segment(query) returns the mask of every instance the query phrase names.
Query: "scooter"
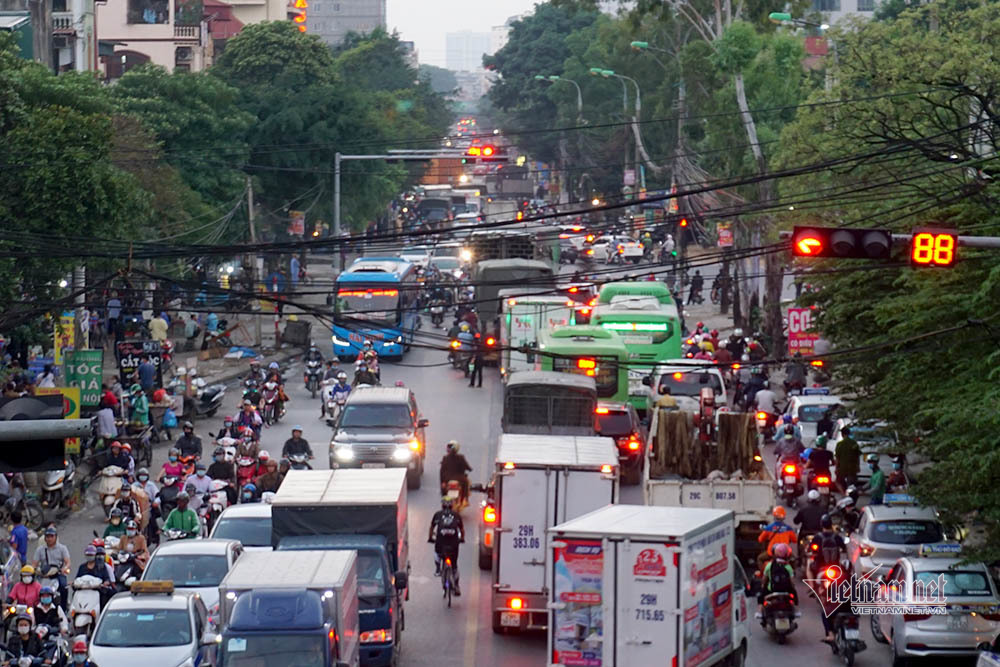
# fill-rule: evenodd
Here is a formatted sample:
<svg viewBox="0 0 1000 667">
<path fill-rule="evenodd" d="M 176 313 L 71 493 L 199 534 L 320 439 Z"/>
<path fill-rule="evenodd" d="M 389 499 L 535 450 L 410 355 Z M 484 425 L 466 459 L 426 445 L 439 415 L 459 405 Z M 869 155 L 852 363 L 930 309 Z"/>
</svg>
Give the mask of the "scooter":
<svg viewBox="0 0 1000 667">
<path fill-rule="evenodd" d="M 74 594 L 70 604 L 69 617 L 73 635 L 84 635 L 89 639 L 93 632 L 100 611 L 101 601 L 100 590 L 103 582 L 100 578 L 90 575 L 83 575 L 75 579 L 72 584 Z"/>
<path fill-rule="evenodd" d="M 48 587 L 55 591 L 60 591 L 58 576 L 60 570 L 58 566 L 53 564 L 49 564 L 46 569 L 40 571 L 38 579 L 39 583 L 42 588 Z"/>
<path fill-rule="evenodd" d="M 291 469 L 296 470 L 312 470 L 312 466 L 308 463 L 308 455 L 303 453 L 296 454 L 290 454 L 288 457 Z"/>
<path fill-rule="evenodd" d="M 171 529 L 164 532 L 164 535 L 168 541 L 173 541 L 187 538 L 187 534 L 183 531 L 176 529 Z"/>
<path fill-rule="evenodd" d="M 76 467 L 71 459 L 67 457 L 65 468 L 47 471 L 41 485 L 42 489 L 42 507 L 61 507 L 67 503 L 76 473 Z"/>
<path fill-rule="evenodd" d="M 820 494 L 820 500 L 823 507 L 828 508 L 830 503 L 832 483 L 829 471 L 817 471 L 810 469 L 808 475 L 807 486 L 808 490 L 817 490 Z"/>
<path fill-rule="evenodd" d="M 312 398 L 315 398 L 320 386 L 322 370 L 322 362 L 318 360 L 310 360 L 306 362 L 306 367 L 304 376 L 304 380 L 307 390 L 309 390 Z"/>
<path fill-rule="evenodd" d="M 237 470 L 236 470 L 238 486 L 242 489 L 245 484 L 252 481 L 256 475 L 258 467 L 255 460 L 248 456 L 242 456 L 237 459 Z"/>
<path fill-rule="evenodd" d="M 436 327 L 440 327 L 443 323 L 445 306 L 439 301 L 434 301 L 429 308 L 431 314 L 432 324 Z"/>
<path fill-rule="evenodd" d="M 178 461 L 183 465 L 183 470 L 185 479 L 191 475 L 195 474 L 198 457 L 193 454 L 188 455 L 182 455 L 178 457 Z"/>
<path fill-rule="evenodd" d="M 849 605 L 845 605 L 832 618 L 834 634 L 835 638 L 831 648 L 834 655 L 839 655 L 847 667 L 853 667 L 855 655 L 867 649 L 867 645 L 860 637 L 860 625 L 858 616 L 851 612 Z"/>
<path fill-rule="evenodd" d="M 234 438 L 222 437 L 217 440 L 216 442 L 218 446 L 223 448 L 225 462 L 231 464 L 235 462 L 236 458 L 236 446 L 239 441 Z"/>
<path fill-rule="evenodd" d="M 202 508 L 206 510 L 205 515 L 205 528 L 206 532 L 210 532 L 214 523 L 221 514 L 229 505 L 227 492 L 228 482 L 223 480 L 213 480 L 210 486 L 211 490 Z"/>
<path fill-rule="evenodd" d="M 783 459 L 779 462 L 778 489 L 778 495 L 785 504 L 790 507 L 794 507 L 796 500 L 803 492 L 803 486 L 801 482 L 801 476 L 800 467 L 797 461 L 791 458 Z"/>
<path fill-rule="evenodd" d="M 262 418 L 265 426 L 269 426 L 273 424 L 277 421 L 277 404 L 279 393 L 277 384 L 273 382 L 266 382 L 262 394 L 262 399 L 264 404 L 262 410 Z"/>
<path fill-rule="evenodd" d="M 776 592 L 765 595 L 762 611 L 762 618 L 761 623 L 765 631 L 776 640 L 778 644 L 785 644 L 785 638 L 797 628 L 795 607 L 792 601 L 792 594 L 785 592 Z"/>
<path fill-rule="evenodd" d="M 142 572 L 137 563 L 135 554 L 128 551 L 120 551 L 116 557 L 115 572 L 116 588 L 118 592 L 124 592 L 129 590 L 133 582 L 141 578 Z"/>
<path fill-rule="evenodd" d="M 102 504 L 104 511 L 106 517 L 110 515 L 111 508 L 117 499 L 117 493 L 121 490 L 122 484 L 122 479 L 125 472 L 123 468 L 113 465 L 104 467 L 101 471 L 101 478 L 98 484 L 98 495 L 102 500 Z"/>
<path fill-rule="evenodd" d="M 468 506 L 468 497 L 463 498 L 461 483 L 459 480 L 449 480 L 445 486 L 445 497 L 449 498 L 452 502 L 452 506 L 455 512 L 460 512 Z"/>
<path fill-rule="evenodd" d="M 763 444 L 773 444 L 775 433 L 775 426 L 777 419 L 777 415 L 761 411 L 756 412 L 756 421 L 758 433 L 761 436 Z"/>
</svg>

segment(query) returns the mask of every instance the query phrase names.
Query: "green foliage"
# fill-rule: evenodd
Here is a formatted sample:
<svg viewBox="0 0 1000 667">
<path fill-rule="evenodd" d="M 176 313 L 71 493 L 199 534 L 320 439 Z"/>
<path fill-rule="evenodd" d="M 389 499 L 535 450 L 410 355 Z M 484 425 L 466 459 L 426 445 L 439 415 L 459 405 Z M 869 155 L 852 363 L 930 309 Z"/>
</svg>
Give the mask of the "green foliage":
<svg viewBox="0 0 1000 667">
<path fill-rule="evenodd" d="M 227 42 L 225 50 L 214 68 L 214 73 L 237 88 L 250 88 L 273 87 L 295 91 L 318 84 L 329 83 L 334 79 L 333 56 L 329 49 L 317 35 L 300 32 L 294 23 L 287 21 L 275 21 L 247 25 L 239 33 Z"/>
<path fill-rule="evenodd" d="M 725 29 L 720 39 L 716 40 L 713 64 L 723 72 L 729 74 L 742 73 L 757 56 L 761 48 L 761 38 L 750 24 L 744 21 L 735 21 Z"/>
<path fill-rule="evenodd" d="M 858 24 L 836 37 L 840 56 L 836 87 L 828 94 L 816 94 L 811 101 L 826 104 L 803 110 L 781 135 L 780 166 L 803 165 L 841 156 L 873 154 L 841 168 L 820 170 L 782 183 L 783 194 L 823 191 L 822 204 L 808 214 L 789 214 L 786 222 L 855 223 L 907 232 L 921 223 L 943 225 L 974 235 L 1000 235 L 996 182 L 985 175 L 996 172 L 997 141 L 991 130 L 1000 100 L 992 83 L 1000 78 L 1000 65 L 983 46 L 1000 38 L 1000 6 L 986 2 L 970 8 L 947 2 L 935 2 L 901 12 L 895 20 Z M 894 267 L 853 271 L 840 262 L 835 273 L 818 273 L 808 279 L 820 289 L 811 299 L 820 307 L 820 328 L 840 349 L 864 349 L 837 359 L 834 369 L 846 393 L 856 396 L 859 416 L 887 420 L 904 436 L 904 446 L 935 461 L 918 476 L 917 495 L 985 533 L 980 555 L 992 561 L 1000 555 L 1000 443 L 993 416 L 1000 399 L 996 375 L 1000 337 L 1000 273 L 990 251 L 959 248 L 960 263 L 954 269 L 934 271 Z M 849 192 L 864 187 L 867 196 Z"/>
</svg>

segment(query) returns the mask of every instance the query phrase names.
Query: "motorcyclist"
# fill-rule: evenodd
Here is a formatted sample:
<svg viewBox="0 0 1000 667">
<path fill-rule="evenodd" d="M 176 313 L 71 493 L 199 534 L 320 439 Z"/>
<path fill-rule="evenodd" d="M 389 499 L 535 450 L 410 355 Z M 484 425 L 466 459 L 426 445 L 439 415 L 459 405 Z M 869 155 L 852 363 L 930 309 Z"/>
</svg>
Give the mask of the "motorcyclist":
<svg viewBox="0 0 1000 667">
<path fill-rule="evenodd" d="M 259 405 L 262 397 L 260 388 L 265 382 L 259 382 L 255 379 L 246 380 L 245 386 L 245 390 L 243 394 L 243 398 L 249 401 L 254 405 Z"/>
<path fill-rule="evenodd" d="M 750 369 L 750 377 L 744 389 L 744 404 L 749 406 L 753 404 L 754 399 L 757 393 L 769 385 L 767 379 L 757 366 Z"/>
<path fill-rule="evenodd" d="M 367 339 L 363 341 L 362 347 L 357 356 L 355 361 L 364 361 L 366 357 L 366 353 L 370 351 L 374 352 L 374 348 L 373 344 L 371 340 Z"/>
<path fill-rule="evenodd" d="M 35 568 L 29 564 L 24 564 L 20 570 L 20 580 L 12 586 L 8 594 L 8 603 L 15 604 L 23 604 L 29 607 L 36 605 L 39 601 L 41 586 L 35 577 Z"/>
<path fill-rule="evenodd" d="M 179 452 L 181 457 L 187 457 L 194 456 L 199 459 L 202 457 L 202 443 L 201 438 L 194 434 L 194 425 L 189 421 L 183 422 L 183 435 L 176 441 L 175 445 Z"/>
<path fill-rule="evenodd" d="M 326 362 L 326 368 L 324 372 L 323 380 L 324 382 L 336 379 L 341 372 L 336 359 L 331 359 Z"/>
<path fill-rule="evenodd" d="M 221 447 L 217 447 L 213 453 L 213 461 L 206 471 L 207 476 L 214 480 L 222 480 L 228 482 L 226 492 L 229 504 L 235 504 L 237 499 L 236 478 L 236 474 L 234 464 L 225 460 L 225 450 Z"/>
<path fill-rule="evenodd" d="M 788 561 L 793 555 L 791 547 L 787 544 L 782 543 L 775 546 L 772 559 L 767 562 L 763 569 L 761 580 L 762 583 L 757 603 L 762 604 L 767 595 L 773 593 L 790 593 L 792 604 L 797 604 L 797 596 L 794 585 L 794 570 Z M 785 572 L 780 577 L 777 568 L 781 568 Z"/>
<path fill-rule="evenodd" d="M 811 577 L 816 578 L 826 568 L 840 563 L 841 555 L 846 553 L 846 543 L 843 537 L 836 533 L 833 529 L 832 520 L 829 515 L 822 515 L 822 530 L 815 535 L 808 548 L 810 556 L 809 573 Z M 831 627 L 824 623 L 824 628 L 827 632 L 826 641 L 833 639 Z"/>
<path fill-rule="evenodd" d="M 7 642 L 6 650 L 11 657 L 2 663 L 5 667 L 9 665 L 17 665 L 19 659 L 27 657 L 34 658 L 42 656 L 44 646 L 38 636 L 32 632 L 32 617 L 25 612 L 16 616 L 16 631 Z"/>
<path fill-rule="evenodd" d="M 248 400 L 243 400 L 242 409 L 236 418 L 236 422 L 237 426 L 251 428 L 258 437 L 262 426 L 262 419 L 259 413 L 255 408 L 255 404 Z"/>
<path fill-rule="evenodd" d="M 365 363 L 369 371 L 373 373 L 377 380 L 380 381 L 380 370 L 377 353 L 373 350 L 370 350 L 365 353 Z"/>
<path fill-rule="evenodd" d="M 783 459 L 794 459 L 797 463 L 800 459 L 800 456 L 804 450 L 801 440 L 797 438 L 792 425 L 785 425 L 782 430 L 775 449 L 775 453 L 779 467 Z"/>
<path fill-rule="evenodd" d="M 111 537 L 119 537 L 125 534 L 125 528 L 121 509 L 116 507 L 110 510 L 108 524 L 104 529 L 102 537 L 106 538 Z"/>
<path fill-rule="evenodd" d="M 790 362 L 786 365 L 784 370 L 785 374 L 784 386 L 786 394 L 793 389 L 801 389 L 805 387 L 806 381 L 807 367 L 802 361 L 802 353 L 797 351 Z"/>
<path fill-rule="evenodd" d="M 260 493 L 269 492 L 277 492 L 281 482 L 281 477 L 279 471 L 279 466 L 277 461 L 273 459 L 269 459 L 264 463 L 265 472 L 257 477 L 254 482 Z"/>
<path fill-rule="evenodd" d="M 872 453 L 866 456 L 866 461 L 868 464 L 871 472 L 871 476 L 865 489 L 870 495 L 870 505 L 879 505 L 883 503 L 886 487 L 886 478 L 884 473 L 879 466 L 879 458 L 878 454 Z"/>
<path fill-rule="evenodd" d="M 130 520 L 126 522 L 126 532 L 124 537 L 120 538 L 118 548 L 120 552 L 124 551 L 135 555 L 137 567 L 143 571 L 150 556 L 146 539 L 139 531 L 139 523 L 135 520 Z"/>
<path fill-rule="evenodd" d="M 312 361 L 319 361 L 321 364 L 325 362 L 323 355 L 314 343 L 310 343 L 309 348 L 303 360 L 307 362 Z"/>
<path fill-rule="evenodd" d="M 68 633 L 68 621 L 63 609 L 56 603 L 56 591 L 52 588 L 47 586 L 40 589 L 40 595 L 38 604 L 34 606 L 32 614 L 37 624 L 43 624 L 53 628 L 58 628 L 62 634 Z"/>
<path fill-rule="evenodd" d="M 887 478 L 886 487 L 889 492 L 905 491 L 908 486 L 908 478 L 903 470 L 904 462 L 901 456 L 896 456 L 892 462 L 892 471 Z"/>
<path fill-rule="evenodd" d="M 770 389 L 770 384 L 768 380 L 763 380 L 763 387 L 755 393 L 753 400 L 754 410 L 766 413 L 770 416 L 775 416 L 777 413 L 776 403 L 777 397 L 774 391 Z"/>
<path fill-rule="evenodd" d="M 847 495 L 838 502 L 836 507 L 831 514 L 833 516 L 839 516 L 841 520 L 841 528 L 845 534 L 850 534 L 856 529 L 861 517 L 861 513 L 857 508 L 857 500 L 859 496 L 859 492 L 856 486 L 852 485 L 846 491 Z"/>
<path fill-rule="evenodd" d="M 227 415 L 224 419 L 223 428 L 216 436 L 217 439 L 229 438 L 236 439 L 240 439 L 241 437 L 240 427 L 235 424 L 233 417 Z"/>
<path fill-rule="evenodd" d="M 240 492 L 240 503 L 253 503 L 259 501 L 259 496 L 256 485 L 251 482 L 247 482 L 242 488 Z"/>
<path fill-rule="evenodd" d="M 362 385 L 375 386 L 378 384 L 378 380 L 376 376 L 369 368 L 367 364 L 362 360 L 358 360 L 355 365 L 356 369 L 353 384 L 356 387 Z"/>
<path fill-rule="evenodd" d="M 832 477 L 831 472 L 831 465 L 833 464 L 834 456 L 832 452 L 827 449 L 827 445 L 828 439 L 826 435 L 820 435 L 817 438 L 814 446 L 806 450 L 803 455 L 806 461 L 806 470 L 808 470 L 810 478 L 816 476 L 824 475 L 829 478 Z"/>
<path fill-rule="evenodd" d="M 279 385 L 283 384 L 283 379 L 281 370 L 279 365 L 275 360 L 269 363 L 266 375 L 265 381 L 276 381 Z"/>
<path fill-rule="evenodd" d="M 245 382 L 253 381 L 257 383 L 258 385 L 263 383 L 266 379 L 266 374 L 264 370 L 261 366 L 261 361 L 255 358 L 250 360 L 249 365 L 249 372 Z"/>
<path fill-rule="evenodd" d="M 469 489 L 469 483 L 467 472 L 471 472 L 472 468 L 465 457 L 459 453 L 460 446 L 456 440 L 450 440 L 446 446 L 446 455 L 442 458 L 440 466 L 440 480 L 442 491 L 446 489 L 448 481 L 458 480 L 461 487 L 461 497 L 464 502 L 468 499 Z"/>
<path fill-rule="evenodd" d="M 98 553 L 97 548 L 92 544 L 86 547 L 84 551 L 84 561 L 78 568 L 76 574 L 76 578 L 84 576 L 92 576 L 101 580 L 103 585 L 108 588 L 111 584 L 111 577 L 102 555 Z"/>
<path fill-rule="evenodd" d="M 302 436 L 302 428 L 299 424 L 292 427 L 291 438 L 287 439 L 283 446 L 281 456 L 289 459 L 292 455 L 303 454 L 307 455 L 310 460 L 314 458 L 313 453 L 309 444 Z"/>
<path fill-rule="evenodd" d="M 185 534 L 185 538 L 189 539 L 198 538 L 200 531 L 200 521 L 195 511 L 189 508 L 190 496 L 185 490 L 177 495 L 177 507 L 170 512 L 164 525 L 164 531 L 173 530 L 178 530 Z"/>
<path fill-rule="evenodd" d="M 116 440 L 110 444 L 110 452 L 108 456 L 106 465 L 111 466 L 118 466 L 130 474 L 134 471 L 134 462 L 130 454 L 123 449 L 122 444 Z"/>
<path fill-rule="evenodd" d="M 132 519 L 139 521 L 142 519 L 142 510 L 139 502 L 132 492 L 132 487 L 124 481 L 117 495 L 117 499 L 113 505 L 113 509 L 117 509 L 121 511 L 122 522 Z"/>
<path fill-rule="evenodd" d="M 430 526 L 428 541 L 435 544 L 435 572 L 437 577 L 441 575 L 441 566 L 445 558 L 450 558 L 452 563 L 455 587 L 454 594 L 460 596 L 458 561 L 459 545 L 464 542 L 464 527 L 460 515 L 453 511 L 451 500 L 443 496 L 441 503 L 441 510 L 434 514 Z"/>
<path fill-rule="evenodd" d="M 351 386 L 347 382 L 347 374 L 341 371 L 337 373 L 336 380 L 338 381 L 331 387 L 331 399 L 336 402 L 342 397 L 345 401 L 351 390 Z"/>
<path fill-rule="evenodd" d="M 73 656 L 73 664 L 77 667 L 99 667 L 96 663 L 90 660 L 87 655 L 88 649 L 86 641 L 78 639 L 74 642 L 72 654 Z"/>
<path fill-rule="evenodd" d="M 195 486 L 195 492 L 201 496 L 211 491 L 211 486 L 212 478 L 207 475 L 207 467 L 204 463 L 199 461 L 195 467 L 195 473 L 188 476 L 184 481 L 185 490 L 190 485 Z"/>
<path fill-rule="evenodd" d="M 813 489 L 808 492 L 807 497 L 807 504 L 798 511 L 793 519 L 793 523 L 799 525 L 799 534 L 800 538 L 806 534 L 817 534 L 821 529 L 821 518 L 826 515 L 825 510 L 820 506 L 821 495 L 817 490 Z"/>
<path fill-rule="evenodd" d="M 786 513 L 785 507 L 775 506 L 772 511 L 774 521 L 764 527 L 758 538 L 758 543 L 766 543 L 766 550 L 757 558 L 760 565 L 768 558 L 774 556 L 774 548 L 780 544 L 786 544 L 794 551 L 793 545 L 797 546 L 797 535 L 792 527 L 785 523 Z"/>
</svg>

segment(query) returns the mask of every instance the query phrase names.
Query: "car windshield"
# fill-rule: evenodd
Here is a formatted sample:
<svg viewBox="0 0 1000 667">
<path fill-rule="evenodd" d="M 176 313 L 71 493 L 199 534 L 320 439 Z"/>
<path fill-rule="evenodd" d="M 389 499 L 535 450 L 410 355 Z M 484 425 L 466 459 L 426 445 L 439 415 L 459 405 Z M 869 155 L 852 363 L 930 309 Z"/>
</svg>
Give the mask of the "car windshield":
<svg viewBox="0 0 1000 667">
<path fill-rule="evenodd" d="M 431 260 L 432 264 L 442 271 L 449 271 L 460 267 L 461 263 L 457 257 L 436 257 Z"/>
<path fill-rule="evenodd" d="M 407 405 L 399 404 L 361 404 L 348 404 L 344 409 L 340 424 L 340 428 L 410 428 L 413 424 Z"/>
<path fill-rule="evenodd" d="M 711 387 L 715 394 L 722 394 L 722 386 L 718 376 L 712 373 L 700 372 L 684 372 L 678 371 L 661 375 L 659 387 L 668 387 L 672 396 L 700 396 L 700 392 L 703 387 Z"/>
<path fill-rule="evenodd" d="M 985 573 L 977 571 L 955 570 L 945 571 L 923 571 L 915 574 L 915 582 L 920 582 L 925 585 L 932 584 L 936 586 L 942 581 L 944 582 L 943 592 L 944 596 L 960 596 L 964 597 L 983 596 L 992 596 L 992 591 L 987 580 Z"/>
<path fill-rule="evenodd" d="M 230 518 L 224 516 L 216 523 L 211 536 L 215 538 L 239 540 L 243 546 L 257 547 L 262 546 L 271 546 L 271 540 L 272 522 L 270 517 L 260 517 Z"/>
<path fill-rule="evenodd" d="M 600 409 L 597 416 L 598 426 L 597 430 L 600 435 L 610 437 L 618 437 L 628 435 L 632 433 L 632 424 L 628 413 L 624 411 L 609 411 L 605 414 L 601 414 Z"/>
<path fill-rule="evenodd" d="M 144 580 L 169 580 L 173 582 L 175 587 L 217 587 L 228 571 L 228 564 L 226 555 L 188 554 L 179 555 L 156 555 L 150 560 L 144 573 Z"/>
<path fill-rule="evenodd" d="M 128 647 L 158 647 L 187 645 L 191 643 L 191 624 L 188 611 L 183 609 L 113 609 L 104 611 L 93 643 L 98 646 L 121 648 Z"/>
<path fill-rule="evenodd" d="M 801 405 L 798 410 L 798 419 L 802 422 L 815 423 L 820 421 L 827 412 L 837 407 L 836 404 L 824 404 L 820 405 Z"/>
<path fill-rule="evenodd" d="M 400 252 L 401 256 L 422 257 L 429 255 L 430 251 L 429 247 L 425 246 L 414 246 L 405 248 Z"/>
<path fill-rule="evenodd" d="M 300 633 L 288 634 L 277 634 L 255 633 L 251 635 L 227 634 L 221 648 L 221 666 L 226 667 L 256 667 L 275 664 L 290 665 L 297 667 L 321 667 L 328 664 L 325 659 L 326 643 L 324 636 L 306 635 Z"/>
<path fill-rule="evenodd" d="M 870 534 L 872 541 L 885 544 L 914 545 L 939 542 L 943 539 L 941 526 L 937 521 L 929 520 L 904 519 L 900 520 L 879 521 L 873 522 Z"/>
<path fill-rule="evenodd" d="M 359 605 L 363 609 L 377 608 L 384 604 L 387 583 L 383 565 L 383 560 L 379 551 L 359 550 L 357 562 L 358 590 Z"/>
</svg>

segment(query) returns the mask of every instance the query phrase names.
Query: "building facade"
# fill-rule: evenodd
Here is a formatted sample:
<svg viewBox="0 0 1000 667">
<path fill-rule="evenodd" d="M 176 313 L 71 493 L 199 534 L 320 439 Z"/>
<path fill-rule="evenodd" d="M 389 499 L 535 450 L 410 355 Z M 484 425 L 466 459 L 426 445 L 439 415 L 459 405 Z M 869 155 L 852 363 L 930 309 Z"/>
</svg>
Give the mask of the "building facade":
<svg viewBox="0 0 1000 667">
<path fill-rule="evenodd" d="M 366 34 L 380 28 L 384 30 L 386 26 L 386 0 L 308 0 L 306 31 L 317 35 L 326 43 L 332 46 L 340 45 L 349 32 Z"/>
<path fill-rule="evenodd" d="M 491 38 L 490 33 L 465 31 L 446 33 L 446 68 L 453 71 L 472 71 L 482 68 L 482 59 L 483 55 L 490 52 L 490 46 Z"/>
</svg>

